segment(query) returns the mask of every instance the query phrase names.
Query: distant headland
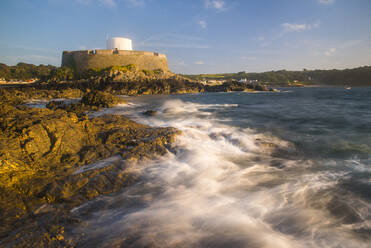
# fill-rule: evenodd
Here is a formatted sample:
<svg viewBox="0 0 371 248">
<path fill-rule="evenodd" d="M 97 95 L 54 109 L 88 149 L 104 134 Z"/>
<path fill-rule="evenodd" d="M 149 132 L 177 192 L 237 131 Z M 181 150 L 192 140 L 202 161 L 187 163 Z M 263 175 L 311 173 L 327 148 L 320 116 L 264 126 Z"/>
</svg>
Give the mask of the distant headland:
<svg viewBox="0 0 371 248">
<path fill-rule="evenodd" d="M 304 69 L 301 71 L 280 70 L 255 73 L 257 72 L 247 72 L 243 71 L 235 73 L 200 74 L 198 75 L 181 75 L 187 78 L 194 80 L 206 82 L 218 82 L 234 80 L 244 80 L 247 82 L 259 82 L 266 85 L 287 87 L 320 85 L 337 86 L 371 86 L 371 66 L 364 66 L 350 69 L 337 69 L 325 70 L 321 69 L 311 70 Z"/>
</svg>

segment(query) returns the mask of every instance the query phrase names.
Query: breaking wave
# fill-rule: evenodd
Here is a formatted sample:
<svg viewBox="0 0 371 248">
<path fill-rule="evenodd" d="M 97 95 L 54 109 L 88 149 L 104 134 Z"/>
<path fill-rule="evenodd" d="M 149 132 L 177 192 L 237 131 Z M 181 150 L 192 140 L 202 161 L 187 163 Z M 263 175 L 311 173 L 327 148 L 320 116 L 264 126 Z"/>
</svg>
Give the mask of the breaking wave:
<svg viewBox="0 0 371 248">
<path fill-rule="evenodd" d="M 213 112 L 219 109 L 238 108 L 239 104 L 205 104 L 188 102 L 177 99 L 165 102 L 157 108 L 158 114 L 152 117 L 143 117 L 138 110 L 122 106 L 106 111 L 131 115 L 137 121 L 154 126 L 170 126 L 178 128 L 182 133 L 177 139 L 171 152 L 157 159 L 143 161 L 134 166 L 140 179 L 138 183 L 112 195 L 100 197 L 75 211 L 75 214 L 82 214 L 85 208 L 95 207 L 95 212 L 87 217 L 84 225 L 75 230 L 91 237 L 80 245 L 139 247 L 275 247 L 370 247 L 371 237 L 371 203 L 346 189 L 344 185 L 353 178 L 349 171 L 340 169 L 335 166 L 337 161 L 306 159 L 300 157 L 300 152 L 295 145 L 270 134 L 259 132 L 253 129 L 226 125 Z M 353 161 L 359 170 L 369 170 L 358 161 Z"/>
</svg>

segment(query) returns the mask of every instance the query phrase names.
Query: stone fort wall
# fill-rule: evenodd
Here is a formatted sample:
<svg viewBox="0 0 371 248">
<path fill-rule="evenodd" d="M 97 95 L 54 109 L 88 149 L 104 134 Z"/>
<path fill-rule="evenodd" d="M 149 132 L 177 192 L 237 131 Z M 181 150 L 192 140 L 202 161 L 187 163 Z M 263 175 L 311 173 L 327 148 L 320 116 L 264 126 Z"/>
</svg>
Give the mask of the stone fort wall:
<svg viewBox="0 0 371 248">
<path fill-rule="evenodd" d="M 131 64 L 135 64 L 140 70 L 150 70 L 161 69 L 167 72 L 168 66 L 166 55 L 152 52 L 138 51 L 116 50 L 85 50 L 83 51 L 63 51 L 62 60 L 62 66 L 70 67 L 76 70 L 76 72 L 81 72 L 85 70 L 94 68 L 99 69 L 106 68 L 112 66 L 123 66 Z"/>
</svg>

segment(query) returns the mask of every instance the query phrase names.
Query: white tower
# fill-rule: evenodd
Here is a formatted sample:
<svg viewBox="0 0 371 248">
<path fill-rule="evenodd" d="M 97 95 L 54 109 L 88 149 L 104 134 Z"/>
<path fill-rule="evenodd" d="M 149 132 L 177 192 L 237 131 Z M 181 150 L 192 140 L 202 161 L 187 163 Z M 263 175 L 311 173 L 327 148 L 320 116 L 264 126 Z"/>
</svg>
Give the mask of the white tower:
<svg viewBox="0 0 371 248">
<path fill-rule="evenodd" d="M 128 50 L 132 50 L 132 42 L 130 39 L 121 37 L 113 37 L 108 39 L 107 40 L 107 49 Z"/>
</svg>

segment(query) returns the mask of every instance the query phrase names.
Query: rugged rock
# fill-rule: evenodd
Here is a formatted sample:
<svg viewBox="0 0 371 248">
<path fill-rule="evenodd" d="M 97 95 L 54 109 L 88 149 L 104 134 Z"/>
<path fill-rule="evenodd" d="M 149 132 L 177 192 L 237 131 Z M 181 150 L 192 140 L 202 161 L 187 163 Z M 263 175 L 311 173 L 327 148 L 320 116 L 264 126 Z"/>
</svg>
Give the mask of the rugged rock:
<svg viewBox="0 0 371 248">
<path fill-rule="evenodd" d="M 5 102 L 11 104 L 22 104 L 25 100 L 34 99 L 46 99 L 67 98 L 81 98 L 85 92 L 77 88 L 55 88 L 43 89 L 39 87 L 41 86 L 35 85 L 32 86 L 28 85 L 23 86 L 19 86 L 9 87 L 0 88 L 0 101 Z"/>
<path fill-rule="evenodd" d="M 59 108 L 62 104 L 57 103 L 49 104 L 50 109 L 31 108 L 18 104 L 22 101 L 15 100 L 10 104 L 4 101 L 0 103 L 0 247 L 72 247 L 73 243 L 64 232 L 70 226 L 77 221 L 71 214 L 71 209 L 95 197 L 120 190 L 125 186 L 134 183 L 137 177 L 126 169 L 130 165 L 134 166 L 136 161 L 159 154 L 165 154 L 178 131 L 171 128 L 152 128 L 148 126 L 136 123 L 123 116 L 105 115 L 89 119 L 87 115 L 80 113 L 76 114 L 72 109 L 66 110 Z M 16 99 L 5 91 L 1 95 L 3 99 Z"/>
<path fill-rule="evenodd" d="M 215 86 L 205 86 L 168 72 L 130 71 L 126 72 L 110 70 L 101 75 L 92 75 L 87 78 L 67 81 L 50 81 L 29 85 L 5 88 L 0 89 L 0 246 L 9 247 L 73 247 L 77 243 L 67 234 L 70 227 L 79 221 L 71 212 L 73 208 L 101 195 L 116 192 L 136 181 L 136 175 L 126 168 L 135 165 L 135 161 L 149 157 L 166 153 L 177 133 L 174 128 L 154 128 L 134 122 L 123 116 L 105 115 L 90 119 L 85 112 L 125 102 L 115 95 L 176 94 L 191 93 L 265 90 L 234 81 Z M 62 102 L 50 101 L 45 109 L 30 108 L 22 104 L 29 99 L 82 98 L 80 102 L 67 104 Z M 143 114 L 154 116 L 156 111 L 150 110 Z"/>
<path fill-rule="evenodd" d="M 258 91 L 269 91 L 269 89 L 264 85 L 257 85 L 253 87 L 255 88 L 254 89 Z"/>
<path fill-rule="evenodd" d="M 96 91 L 92 91 L 85 94 L 80 101 L 71 102 L 63 101 L 58 101 L 52 100 L 47 103 L 46 107 L 53 110 L 62 109 L 68 112 L 75 112 L 78 116 L 82 116 L 88 111 L 96 111 L 103 107 L 111 107 L 117 104 L 121 103 L 125 103 L 127 102 L 123 99 L 108 93 Z"/>
<path fill-rule="evenodd" d="M 126 101 L 116 96 L 106 92 L 96 91 L 92 91 L 87 93 L 82 97 L 81 102 L 82 104 L 99 107 L 111 107 L 120 103 L 126 103 Z"/>
<path fill-rule="evenodd" d="M 150 116 L 154 116 L 158 114 L 159 113 L 155 110 L 148 110 L 142 113 L 145 115 Z"/>
<path fill-rule="evenodd" d="M 20 104 L 26 99 L 26 95 L 22 92 L 17 90 L 13 90 L 11 91 L 1 88 L 0 89 L 0 102 L 4 104 L 11 104 L 13 105 Z"/>
<path fill-rule="evenodd" d="M 252 85 L 236 81 L 230 81 L 226 82 L 221 85 L 204 85 L 198 82 L 195 82 L 181 76 L 172 73 L 168 71 L 149 71 L 137 70 L 135 66 L 126 70 L 117 70 L 111 68 L 97 72 L 93 71 L 87 71 L 82 78 L 65 81 L 56 81 L 51 79 L 47 81 L 34 84 L 14 87 L 8 90 L 22 95 L 21 97 L 28 99 L 31 98 L 43 99 L 64 98 L 77 98 L 82 97 L 85 93 L 84 101 L 95 106 L 100 105 L 100 97 L 106 97 L 102 94 L 107 93 L 115 95 L 129 95 L 134 96 L 138 95 L 161 94 L 177 94 L 192 93 L 215 92 L 248 91 L 246 92 L 261 91 L 269 90 L 264 85 Z M 100 92 L 100 95 L 94 94 L 92 98 L 87 98 L 90 92 Z"/>
</svg>

